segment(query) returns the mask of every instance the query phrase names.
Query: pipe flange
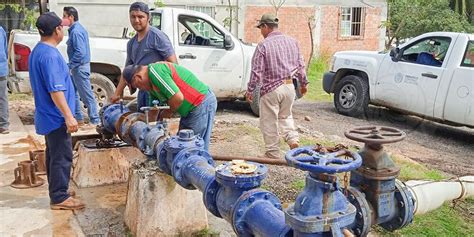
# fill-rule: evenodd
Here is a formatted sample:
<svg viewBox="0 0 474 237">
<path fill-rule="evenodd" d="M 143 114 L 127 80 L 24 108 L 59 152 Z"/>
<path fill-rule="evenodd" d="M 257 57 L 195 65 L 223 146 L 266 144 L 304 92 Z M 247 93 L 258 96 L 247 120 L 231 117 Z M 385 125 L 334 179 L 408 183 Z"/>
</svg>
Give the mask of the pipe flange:
<svg viewBox="0 0 474 237">
<path fill-rule="evenodd" d="M 165 143 L 171 138 L 167 138 L 169 139 L 166 139 L 155 148 L 155 153 L 159 168 L 164 172 L 169 175 L 171 175 L 171 169 L 168 167 L 167 160 L 168 153 L 165 148 Z"/>
<path fill-rule="evenodd" d="M 172 175 L 177 183 L 181 186 L 187 189 L 192 190 L 197 189 L 193 185 L 186 180 L 183 175 L 183 169 L 189 169 L 188 162 L 190 160 L 197 160 L 195 159 L 205 160 L 210 166 L 215 166 L 214 160 L 212 158 L 209 153 L 204 150 L 197 148 L 193 147 L 184 149 L 177 154 L 172 164 Z M 190 165 L 196 165 L 196 162 L 194 162 Z"/>
<path fill-rule="evenodd" d="M 222 185 L 226 187 L 248 190 L 254 188 L 259 187 L 262 181 L 266 176 L 268 170 L 266 166 L 255 162 L 244 162 L 254 166 L 257 168 L 251 173 L 233 173 L 232 168 L 236 164 L 232 162 L 226 162 L 216 167 L 216 180 Z"/>
<path fill-rule="evenodd" d="M 311 234 L 312 233 L 319 233 L 333 231 L 341 231 L 339 230 L 333 230 L 334 225 L 339 228 L 343 228 L 352 224 L 354 221 L 356 214 L 356 207 L 349 203 L 347 206 L 346 210 L 325 214 L 318 215 L 304 216 L 298 213 L 294 209 L 294 204 L 291 204 L 285 211 L 285 220 L 292 228 L 295 231 Z"/>
<path fill-rule="evenodd" d="M 361 166 L 356 170 L 354 171 L 365 178 L 372 180 L 381 180 L 379 181 L 392 180 L 396 178 L 397 178 L 400 172 L 400 168 L 398 167 L 394 167 L 381 169 L 377 170 L 370 168 L 366 166 Z"/>
<path fill-rule="evenodd" d="M 131 111 L 127 112 L 121 115 L 116 124 L 115 125 L 115 132 L 121 140 L 125 140 L 122 137 L 121 132 L 122 134 L 121 129 L 122 127 L 121 126 L 124 121 L 128 115 L 132 114 L 134 112 L 129 112 Z"/>
<path fill-rule="evenodd" d="M 369 232 L 372 225 L 372 208 L 366 199 L 364 194 L 353 187 L 349 187 L 348 190 L 349 194 L 347 198 L 351 204 L 355 206 L 356 210 L 356 214 L 354 222 L 351 228 L 352 232 L 357 236 L 367 236 Z"/>
<path fill-rule="evenodd" d="M 389 221 L 383 223 L 378 224 L 385 229 L 391 231 L 402 228 L 409 224 L 413 221 L 414 216 L 415 200 L 405 184 L 398 180 L 396 180 L 395 185 L 394 201 L 396 202 L 398 211 L 396 216 Z"/>
<path fill-rule="evenodd" d="M 131 113 L 122 121 L 124 121 L 121 125 L 120 130 L 121 132 L 122 133 L 118 134 L 121 139 L 127 143 L 136 146 L 134 139 L 132 139 L 130 132 L 131 129 L 133 124 L 134 123 L 138 121 L 144 121 L 145 119 L 144 115 L 140 113 Z"/>
<path fill-rule="evenodd" d="M 222 217 L 218 210 L 217 201 L 217 195 L 220 188 L 220 186 L 218 182 L 214 179 L 210 182 L 208 183 L 203 194 L 203 200 L 205 205 L 209 212 L 210 212 L 217 217 L 222 218 Z"/>
<path fill-rule="evenodd" d="M 231 212 L 232 214 L 232 225 L 233 229 L 237 236 L 246 237 L 250 237 L 254 236 L 253 233 L 249 233 L 246 229 L 245 222 L 245 215 L 248 210 L 252 207 L 254 203 L 261 201 L 268 202 L 272 205 L 279 210 L 282 210 L 281 202 L 274 194 L 262 189 L 252 189 L 252 190 L 244 192 L 236 201 L 234 206 Z"/>
</svg>

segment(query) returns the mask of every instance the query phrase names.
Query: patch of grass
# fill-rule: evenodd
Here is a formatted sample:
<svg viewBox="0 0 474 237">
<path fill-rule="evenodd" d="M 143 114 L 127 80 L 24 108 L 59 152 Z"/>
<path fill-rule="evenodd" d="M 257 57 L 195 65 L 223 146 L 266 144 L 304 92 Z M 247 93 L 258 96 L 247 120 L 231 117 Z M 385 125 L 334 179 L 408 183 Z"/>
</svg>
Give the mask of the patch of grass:
<svg viewBox="0 0 474 237">
<path fill-rule="evenodd" d="M 379 227 L 374 228 L 374 230 L 383 236 L 391 236 L 395 237 L 402 236 L 421 236 L 419 237 L 428 236 L 474 236 L 474 221 L 472 218 L 464 217 L 462 212 L 457 208 L 452 208 L 450 203 L 446 203 L 440 208 L 425 214 L 415 216 L 413 223 L 402 229 L 393 232 L 389 232 Z M 474 208 L 474 199 L 468 199 L 463 202 L 467 205 L 467 209 L 471 209 Z"/>
<path fill-rule="evenodd" d="M 217 232 L 208 228 L 204 228 L 206 229 L 203 229 L 191 235 L 194 237 L 217 237 L 219 236 L 219 232 Z"/>
<path fill-rule="evenodd" d="M 412 161 L 406 158 L 398 156 L 392 156 L 392 158 L 398 167 L 399 166 L 401 169 L 399 179 L 403 181 L 412 180 L 441 180 L 447 178 L 440 171 L 428 168 L 418 163 Z"/>
<path fill-rule="evenodd" d="M 305 179 L 299 179 L 294 181 L 293 181 L 291 185 L 293 188 L 299 191 L 303 190 L 303 189 L 305 186 Z"/>
<path fill-rule="evenodd" d="M 307 75 L 309 83 L 310 83 L 308 87 L 308 91 L 304 98 L 310 101 L 328 101 L 326 102 L 332 101 L 332 95 L 326 93 L 322 88 L 322 79 L 323 75 L 328 69 L 329 64 L 330 56 L 319 56 L 321 57 L 314 58 L 309 66 L 308 74 Z"/>
<path fill-rule="evenodd" d="M 34 99 L 32 94 L 30 93 L 11 93 L 13 94 L 8 94 L 8 98 L 9 102 L 20 101 L 33 101 Z"/>
</svg>

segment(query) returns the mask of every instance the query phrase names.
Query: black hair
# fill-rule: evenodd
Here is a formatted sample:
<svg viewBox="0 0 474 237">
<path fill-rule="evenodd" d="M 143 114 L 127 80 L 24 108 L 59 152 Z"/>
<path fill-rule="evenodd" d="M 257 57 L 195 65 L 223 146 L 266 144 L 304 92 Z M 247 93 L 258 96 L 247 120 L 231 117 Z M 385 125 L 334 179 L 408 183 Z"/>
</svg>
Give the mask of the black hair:
<svg viewBox="0 0 474 237">
<path fill-rule="evenodd" d="M 72 15 L 74 17 L 74 21 L 79 21 L 78 11 L 73 7 L 71 6 L 67 6 L 63 8 L 63 11 L 66 12 L 67 15 L 70 16 Z"/>
</svg>

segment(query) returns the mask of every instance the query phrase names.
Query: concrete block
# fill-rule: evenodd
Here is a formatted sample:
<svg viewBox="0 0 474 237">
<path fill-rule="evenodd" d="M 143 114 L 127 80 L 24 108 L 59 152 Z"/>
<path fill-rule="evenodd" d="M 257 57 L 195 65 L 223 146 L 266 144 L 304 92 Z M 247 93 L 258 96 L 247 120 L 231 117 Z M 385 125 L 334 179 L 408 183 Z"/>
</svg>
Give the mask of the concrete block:
<svg viewBox="0 0 474 237">
<path fill-rule="evenodd" d="M 89 187 L 127 182 L 129 177 L 129 169 L 132 162 L 145 160 L 146 158 L 137 148 L 131 147 L 109 148 L 93 149 L 85 147 L 83 141 L 80 140 L 77 153 L 77 158 L 73 166 L 73 173 L 72 177 L 74 182 L 76 183 L 78 187 Z"/>
<path fill-rule="evenodd" d="M 202 192 L 195 190 L 187 190 L 178 185 L 171 176 L 161 172 L 153 162 L 144 162 L 133 166 L 130 170 L 130 175 L 124 219 L 133 236 L 191 236 L 192 234 L 208 227 L 207 212 L 202 200 Z"/>
</svg>

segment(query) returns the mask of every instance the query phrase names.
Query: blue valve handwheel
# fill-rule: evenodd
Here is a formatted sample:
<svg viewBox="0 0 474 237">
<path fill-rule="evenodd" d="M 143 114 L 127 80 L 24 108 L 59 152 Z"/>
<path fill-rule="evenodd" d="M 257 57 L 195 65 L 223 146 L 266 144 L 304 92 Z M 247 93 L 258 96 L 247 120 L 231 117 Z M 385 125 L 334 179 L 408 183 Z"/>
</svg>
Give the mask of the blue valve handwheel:
<svg viewBox="0 0 474 237">
<path fill-rule="evenodd" d="M 346 150 L 341 150 L 336 152 L 330 153 L 321 153 L 314 150 L 312 146 L 307 146 L 305 147 L 296 148 L 287 152 L 285 156 L 289 166 L 291 166 L 301 170 L 308 171 L 314 173 L 328 173 L 330 174 L 351 171 L 357 169 L 362 164 L 362 160 L 361 156 L 357 153 L 352 151 Z"/>
</svg>

